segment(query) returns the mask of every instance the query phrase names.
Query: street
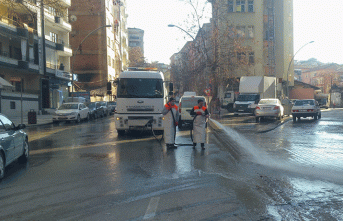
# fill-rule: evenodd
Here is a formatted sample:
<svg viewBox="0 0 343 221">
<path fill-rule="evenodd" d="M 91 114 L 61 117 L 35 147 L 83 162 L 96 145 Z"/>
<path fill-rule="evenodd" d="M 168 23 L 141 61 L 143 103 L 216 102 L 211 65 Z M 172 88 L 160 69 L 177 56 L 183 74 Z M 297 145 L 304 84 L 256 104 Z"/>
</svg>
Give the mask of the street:
<svg viewBox="0 0 343 221">
<path fill-rule="evenodd" d="M 288 117 L 280 121 L 267 120 L 257 124 L 252 116 L 234 116 L 224 115 L 220 118 L 213 117 L 207 130 L 207 143 L 204 151 L 199 147 L 194 151 L 191 146 L 180 146 L 175 150 L 168 150 L 149 132 L 134 132 L 118 137 L 113 116 L 79 124 L 48 125 L 24 129 L 29 134 L 30 148 L 30 161 L 24 165 L 16 163 L 9 166 L 5 177 L 0 183 L 0 220 L 239 220 L 343 220 L 342 203 L 343 187 L 342 171 L 343 167 L 342 135 L 343 115 L 341 109 L 323 110 L 321 120 L 303 119 L 299 122 L 293 123 Z M 177 133 L 176 144 L 191 144 L 189 129 L 185 129 Z"/>
</svg>

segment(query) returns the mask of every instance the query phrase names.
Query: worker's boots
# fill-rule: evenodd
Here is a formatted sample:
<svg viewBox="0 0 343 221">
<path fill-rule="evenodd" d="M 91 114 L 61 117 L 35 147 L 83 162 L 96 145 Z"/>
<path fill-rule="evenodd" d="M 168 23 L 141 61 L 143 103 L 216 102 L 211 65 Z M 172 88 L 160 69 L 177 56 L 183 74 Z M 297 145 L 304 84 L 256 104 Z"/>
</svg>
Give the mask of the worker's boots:
<svg viewBox="0 0 343 221">
<path fill-rule="evenodd" d="M 203 151 L 205 148 L 204 143 L 201 143 L 201 147 Z"/>
</svg>

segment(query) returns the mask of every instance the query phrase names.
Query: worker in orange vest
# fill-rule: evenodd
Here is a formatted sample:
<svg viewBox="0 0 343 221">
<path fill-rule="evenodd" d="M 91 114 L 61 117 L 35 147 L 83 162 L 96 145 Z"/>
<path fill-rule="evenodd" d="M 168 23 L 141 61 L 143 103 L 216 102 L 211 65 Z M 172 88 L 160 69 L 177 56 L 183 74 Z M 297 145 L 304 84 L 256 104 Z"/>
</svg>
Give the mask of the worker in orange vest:
<svg viewBox="0 0 343 221">
<path fill-rule="evenodd" d="M 193 108 L 190 113 L 193 117 L 194 115 L 193 126 L 193 149 L 195 149 L 197 143 L 201 143 L 202 150 L 203 149 L 205 149 L 204 143 L 205 145 L 206 131 L 206 119 L 209 118 L 209 113 L 207 109 L 204 105 L 204 100 L 200 99 L 198 101 L 198 105 L 193 107 Z"/>
<path fill-rule="evenodd" d="M 175 105 L 175 98 L 170 98 L 167 104 L 165 104 L 162 114 L 164 115 L 164 120 L 163 124 L 164 128 L 164 139 L 168 150 L 169 149 L 174 149 L 178 148 L 175 146 L 176 126 L 178 125 L 179 113 L 177 105 Z"/>
</svg>

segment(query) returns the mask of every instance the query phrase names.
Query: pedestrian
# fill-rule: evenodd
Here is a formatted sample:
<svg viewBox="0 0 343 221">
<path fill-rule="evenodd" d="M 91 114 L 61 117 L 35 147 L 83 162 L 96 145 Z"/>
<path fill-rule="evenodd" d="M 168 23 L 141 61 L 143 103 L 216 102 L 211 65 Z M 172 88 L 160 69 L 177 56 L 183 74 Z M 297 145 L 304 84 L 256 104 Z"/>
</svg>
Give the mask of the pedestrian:
<svg viewBox="0 0 343 221">
<path fill-rule="evenodd" d="M 200 99 L 198 101 L 198 105 L 193 107 L 193 108 L 190 113 L 193 117 L 194 115 L 193 126 L 193 149 L 195 149 L 197 143 L 201 143 L 201 146 L 203 150 L 205 149 L 204 142 L 205 144 L 206 132 L 206 119 L 209 118 L 209 113 L 207 109 L 204 105 L 204 101 Z"/>
<path fill-rule="evenodd" d="M 171 97 L 168 102 L 164 107 L 162 113 L 164 116 L 164 139 L 168 150 L 169 149 L 176 149 L 175 142 L 176 131 L 176 127 L 178 124 L 179 115 L 178 108 L 175 104 L 175 98 Z"/>
</svg>

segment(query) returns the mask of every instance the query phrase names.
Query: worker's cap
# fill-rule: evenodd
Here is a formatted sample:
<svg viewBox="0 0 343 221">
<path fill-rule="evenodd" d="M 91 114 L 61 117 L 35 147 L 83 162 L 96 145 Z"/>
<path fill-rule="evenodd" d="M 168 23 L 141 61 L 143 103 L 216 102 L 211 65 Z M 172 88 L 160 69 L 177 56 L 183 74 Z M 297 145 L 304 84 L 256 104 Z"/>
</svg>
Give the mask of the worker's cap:
<svg viewBox="0 0 343 221">
<path fill-rule="evenodd" d="M 175 101 L 175 98 L 171 97 L 169 98 L 169 102 L 174 101 Z"/>
<path fill-rule="evenodd" d="M 200 102 L 204 102 L 204 100 L 200 99 L 198 101 L 198 105 Z"/>
</svg>

